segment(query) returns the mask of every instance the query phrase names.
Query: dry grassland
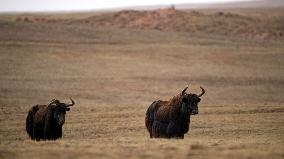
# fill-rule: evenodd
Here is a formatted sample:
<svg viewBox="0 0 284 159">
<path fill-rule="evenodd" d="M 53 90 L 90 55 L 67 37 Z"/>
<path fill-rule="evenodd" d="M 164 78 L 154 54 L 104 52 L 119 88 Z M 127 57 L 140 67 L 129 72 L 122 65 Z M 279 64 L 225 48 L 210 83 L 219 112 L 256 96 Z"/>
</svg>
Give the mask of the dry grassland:
<svg viewBox="0 0 284 159">
<path fill-rule="evenodd" d="M 0 158 L 22 159 L 42 158 L 176 158 L 255 158 L 259 159 L 278 158 L 284 158 L 284 51 L 283 40 L 252 39 L 239 37 L 185 32 L 167 32 L 156 30 L 142 30 L 107 27 L 98 27 L 82 24 L 63 24 L 59 23 L 45 24 L 39 24 L 13 21 L 19 15 L 1 15 L 0 26 Z M 146 109 L 152 101 L 159 99 L 168 99 L 183 89 L 189 83 L 190 91 L 198 93 L 200 84 L 206 89 L 206 93 L 202 98 L 199 108 L 200 113 L 192 118 L 190 129 L 184 140 L 150 139 L 144 124 L 144 118 Z M 53 98 L 68 101 L 69 96 L 76 100 L 76 104 L 67 115 L 62 139 L 55 141 L 46 141 L 36 142 L 29 139 L 25 131 L 25 118 L 30 107 L 35 104 L 44 104 Z"/>
</svg>

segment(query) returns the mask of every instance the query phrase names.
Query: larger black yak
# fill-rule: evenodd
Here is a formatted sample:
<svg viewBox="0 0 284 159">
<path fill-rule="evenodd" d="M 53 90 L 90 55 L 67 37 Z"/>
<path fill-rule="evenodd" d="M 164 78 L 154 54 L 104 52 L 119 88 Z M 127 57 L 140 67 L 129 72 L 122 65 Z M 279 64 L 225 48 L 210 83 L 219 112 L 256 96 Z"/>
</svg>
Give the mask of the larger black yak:
<svg viewBox="0 0 284 159">
<path fill-rule="evenodd" d="M 46 105 L 36 105 L 31 108 L 28 113 L 28 115 L 26 119 L 26 130 L 31 139 L 39 141 L 40 140 L 55 140 L 62 137 L 62 127 L 65 121 L 66 110 L 67 111 L 71 110 L 70 109 L 69 107 L 74 105 L 75 103 L 71 98 L 70 99 L 72 103 L 70 104 L 61 103 L 59 100 L 54 99 Z"/>
<path fill-rule="evenodd" d="M 202 92 L 198 95 L 194 94 L 187 94 L 186 91 L 188 87 L 186 87 L 182 92 L 178 94 L 168 101 L 160 101 L 162 100 L 155 101 L 150 105 L 146 112 L 145 123 L 147 129 L 149 133 L 151 138 L 184 138 L 184 134 L 189 131 L 190 116 L 198 114 L 198 104 L 201 100 L 200 98 L 206 91 L 201 87 Z"/>
</svg>

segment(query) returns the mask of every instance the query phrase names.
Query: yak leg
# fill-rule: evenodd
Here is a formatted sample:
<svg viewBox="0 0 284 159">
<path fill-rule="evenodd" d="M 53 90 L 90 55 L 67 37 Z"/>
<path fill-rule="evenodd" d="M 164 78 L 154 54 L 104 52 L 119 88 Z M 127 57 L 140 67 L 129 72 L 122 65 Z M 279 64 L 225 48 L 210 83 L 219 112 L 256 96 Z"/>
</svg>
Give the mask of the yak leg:
<svg viewBox="0 0 284 159">
<path fill-rule="evenodd" d="M 154 137 L 153 136 L 152 131 L 153 133 L 153 126 L 154 118 L 155 108 L 157 104 L 157 101 L 154 101 L 148 108 L 146 112 L 145 120 L 145 124 L 148 131 L 150 135 L 150 138 Z"/>
<path fill-rule="evenodd" d="M 53 135 L 51 129 L 52 131 L 50 124 L 49 125 L 47 121 L 46 124 L 44 128 L 44 138 L 45 140 L 49 140 L 52 139 Z"/>
<path fill-rule="evenodd" d="M 150 139 L 151 138 L 153 137 L 152 133 L 153 129 L 153 121 L 150 117 L 150 114 L 147 109 L 147 113 L 145 119 L 145 124 L 148 131 L 150 135 Z"/>
<path fill-rule="evenodd" d="M 171 121 L 168 126 L 167 129 L 168 138 L 178 137 L 179 132 L 178 131 L 178 125 L 175 121 Z"/>
<path fill-rule="evenodd" d="M 52 139 L 55 140 L 62 137 L 62 126 L 58 126 L 54 128 L 53 134 L 52 137 L 53 135 Z"/>
<path fill-rule="evenodd" d="M 34 139 L 33 128 L 34 123 L 33 119 L 33 115 L 31 111 L 30 110 L 26 119 L 26 130 L 29 135 L 31 138 L 32 139 Z"/>
<path fill-rule="evenodd" d="M 157 121 L 154 121 L 152 127 L 152 134 L 151 132 L 152 136 L 152 137 L 156 138 L 160 138 L 164 136 L 162 135 L 167 132 L 163 131 L 165 132 L 163 132 L 161 123 Z"/>
<path fill-rule="evenodd" d="M 177 137 L 176 135 L 177 139 L 184 139 L 184 134 L 179 134 Z"/>
<path fill-rule="evenodd" d="M 157 124 L 155 120 L 152 124 L 152 125 L 150 134 L 151 138 L 153 137 L 156 138 L 160 137 L 158 135 L 157 128 Z"/>
<path fill-rule="evenodd" d="M 158 122 L 160 121 L 154 121 L 153 124 L 152 130 L 152 134 L 154 138 L 168 138 L 167 130 L 168 124 L 169 123 Z"/>
<path fill-rule="evenodd" d="M 52 135 L 50 131 L 46 129 L 44 131 L 44 139 L 47 140 L 48 140 L 52 139 Z"/>
<path fill-rule="evenodd" d="M 44 135 L 43 128 L 39 127 L 41 126 L 35 125 L 33 127 L 33 135 L 35 140 L 38 141 L 41 139 L 43 139 Z"/>
</svg>

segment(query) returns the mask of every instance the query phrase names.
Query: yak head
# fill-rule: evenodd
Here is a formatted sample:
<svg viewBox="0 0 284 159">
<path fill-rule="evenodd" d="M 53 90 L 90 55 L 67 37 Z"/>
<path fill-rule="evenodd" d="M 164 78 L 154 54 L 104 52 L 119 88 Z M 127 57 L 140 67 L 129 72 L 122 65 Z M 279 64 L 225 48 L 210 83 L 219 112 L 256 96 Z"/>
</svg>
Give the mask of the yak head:
<svg viewBox="0 0 284 159">
<path fill-rule="evenodd" d="M 65 120 L 66 111 L 69 111 L 70 109 L 69 107 L 74 105 L 75 103 L 70 97 L 71 103 L 72 104 L 68 104 L 62 103 L 58 100 L 57 99 L 53 99 L 48 105 L 49 107 L 50 105 L 53 110 L 53 117 L 56 122 L 60 125 L 64 124 Z"/>
<path fill-rule="evenodd" d="M 181 96 L 182 94 L 182 106 L 183 112 L 190 115 L 194 115 L 198 114 L 198 104 L 201 100 L 200 98 L 205 92 L 205 90 L 201 87 L 200 87 L 202 91 L 199 95 L 190 93 L 191 94 L 187 94 L 186 91 L 188 87 L 187 87 L 182 91 Z"/>
</svg>

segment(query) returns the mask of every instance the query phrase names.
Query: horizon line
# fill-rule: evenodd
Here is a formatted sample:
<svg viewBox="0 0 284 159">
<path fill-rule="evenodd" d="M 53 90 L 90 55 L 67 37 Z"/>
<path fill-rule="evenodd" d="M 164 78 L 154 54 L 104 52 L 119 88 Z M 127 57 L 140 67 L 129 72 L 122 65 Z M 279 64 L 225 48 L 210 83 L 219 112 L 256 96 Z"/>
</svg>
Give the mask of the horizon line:
<svg viewBox="0 0 284 159">
<path fill-rule="evenodd" d="M 223 2 L 225 1 L 213 2 L 200 2 L 202 3 L 196 2 L 176 3 L 170 3 L 152 4 L 146 5 L 148 4 L 142 5 L 136 5 L 122 6 L 106 7 L 102 8 L 98 8 L 82 9 L 84 8 L 78 9 L 56 9 L 36 10 L 32 10 L 28 9 L 24 10 L 0 10 L 0 13 L 50 13 L 63 12 L 61 13 L 68 12 L 93 12 L 112 11 L 116 11 L 128 9 L 139 10 L 149 10 L 162 8 L 160 9 L 169 8 L 173 5 L 174 5 L 176 9 L 182 8 L 185 9 L 180 5 L 187 5 L 189 4 L 194 6 L 190 7 L 185 7 L 189 9 L 209 8 L 211 8 L 207 5 L 218 5 L 227 4 L 240 3 L 244 3 L 256 1 L 265 1 L 263 0 L 231 0 L 233 1 L 229 1 Z"/>
</svg>

